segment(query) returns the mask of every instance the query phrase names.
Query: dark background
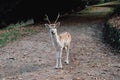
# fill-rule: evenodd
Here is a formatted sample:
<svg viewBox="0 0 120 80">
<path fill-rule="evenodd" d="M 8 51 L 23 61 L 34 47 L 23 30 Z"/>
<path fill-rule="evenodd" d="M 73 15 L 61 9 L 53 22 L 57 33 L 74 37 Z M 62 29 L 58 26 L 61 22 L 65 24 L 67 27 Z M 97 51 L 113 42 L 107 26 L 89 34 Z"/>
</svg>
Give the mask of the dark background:
<svg viewBox="0 0 120 80">
<path fill-rule="evenodd" d="M 80 0 L 0 0 L 0 22 L 1 26 L 0 27 L 6 25 L 7 25 L 11 23 L 15 23 L 15 22 L 23 20 L 23 21 L 27 20 L 31 18 L 33 18 L 35 21 L 36 22 L 43 20 L 45 14 L 49 14 L 47 15 L 51 18 L 49 19 L 54 19 L 57 15 L 59 12 L 62 16 L 65 13 L 69 12 L 73 9 L 76 9 L 78 6 L 81 7 L 82 10 L 84 7 L 84 1 Z"/>
<path fill-rule="evenodd" d="M 15 23 L 19 21 L 25 21 L 32 18 L 33 20 L 34 18 L 35 23 L 42 21 L 44 21 L 45 15 L 46 13 L 52 21 L 53 20 L 56 18 L 56 17 L 59 12 L 62 15 L 66 14 L 64 13 L 68 13 L 70 14 L 73 10 L 75 11 L 84 9 L 88 1 L 89 5 L 95 4 L 101 1 L 99 0 L 0 0 L 0 28 L 3 27 L 4 27 L 12 23 Z"/>
</svg>

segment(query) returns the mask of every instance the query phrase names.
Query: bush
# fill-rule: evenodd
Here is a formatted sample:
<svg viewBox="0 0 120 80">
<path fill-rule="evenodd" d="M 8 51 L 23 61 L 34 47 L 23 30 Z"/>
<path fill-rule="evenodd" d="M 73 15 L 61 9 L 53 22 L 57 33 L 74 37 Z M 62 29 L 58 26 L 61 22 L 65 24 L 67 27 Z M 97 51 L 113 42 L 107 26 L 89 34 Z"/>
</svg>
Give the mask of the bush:
<svg viewBox="0 0 120 80">
<path fill-rule="evenodd" d="M 120 49 L 120 27 L 119 23 L 120 23 L 118 19 L 116 24 L 115 20 L 116 22 L 116 20 L 115 16 L 113 20 L 113 18 L 108 21 L 105 25 L 104 29 L 102 30 L 104 30 L 103 33 L 104 40 L 112 46 L 113 48 Z M 117 16 L 117 18 L 118 18 L 118 17 Z M 117 25 L 117 23 L 118 23 L 118 24 Z"/>
</svg>

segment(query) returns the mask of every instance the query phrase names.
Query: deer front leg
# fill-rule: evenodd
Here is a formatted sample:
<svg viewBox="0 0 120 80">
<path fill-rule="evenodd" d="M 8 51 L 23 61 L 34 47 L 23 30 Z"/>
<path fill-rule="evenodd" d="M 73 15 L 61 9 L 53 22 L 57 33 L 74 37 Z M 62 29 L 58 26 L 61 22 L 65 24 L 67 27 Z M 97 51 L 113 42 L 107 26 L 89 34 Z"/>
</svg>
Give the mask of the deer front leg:
<svg viewBox="0 0 120 80">
<path fill-rule="evenodd" d="M 62 56 L 63 48 L 61 48 L 60 51 L 60 58 L 59 56 L 60 63 L 59 68 L 62 68 Z"/>
<path fill-rule="evenodd" d="M 56 55 L 56 66 L 55 67 L 56 69 L 59 68 L 59 52 L 57 52 Z"/>
</svg>

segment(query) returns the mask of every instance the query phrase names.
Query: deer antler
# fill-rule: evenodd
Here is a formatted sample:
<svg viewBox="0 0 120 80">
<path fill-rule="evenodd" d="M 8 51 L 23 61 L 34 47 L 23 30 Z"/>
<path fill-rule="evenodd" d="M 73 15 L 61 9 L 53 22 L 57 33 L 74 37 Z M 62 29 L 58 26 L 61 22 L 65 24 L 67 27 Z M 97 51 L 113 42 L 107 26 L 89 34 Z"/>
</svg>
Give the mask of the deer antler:
<svg viewBox="0 0 120 80">
<path fill-rule="evenodd" d="M 49 19 L 47 14 L 45 14 L 46 18 L 46 19 L 50 25 L 50 23 L 51 23 Z"/>
<path fill-rule="evenodd" d="M 58 20 L 60 16 L 59 12 L 58 15 L 54 23 L 56 23 Z"/>
</svg>

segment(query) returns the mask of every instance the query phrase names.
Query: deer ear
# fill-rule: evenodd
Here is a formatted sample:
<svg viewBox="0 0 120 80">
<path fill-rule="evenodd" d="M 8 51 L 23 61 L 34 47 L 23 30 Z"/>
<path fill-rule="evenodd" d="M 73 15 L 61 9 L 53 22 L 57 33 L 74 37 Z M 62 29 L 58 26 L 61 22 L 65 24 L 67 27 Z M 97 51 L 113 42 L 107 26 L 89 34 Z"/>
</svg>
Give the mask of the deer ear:
<svg viewBox="0 0 120 80">
<path fill-rule="evenodd" d="M 60 22 L 57 22 L 56 25 L 56 27 L 59 27 L 60 26 Z"/>
<path fill-rule="evenodd" d="M 44 24 L 46 28 L 50 29 L 50 28 L 49 24 L 45 23 L 47 24 Z"/>
<path fill-rule="evenodd" d="M 49 24 L 45 23 L 47 24 L 44 24 L 46 28 L 52 28 Z"/>
</svg>

